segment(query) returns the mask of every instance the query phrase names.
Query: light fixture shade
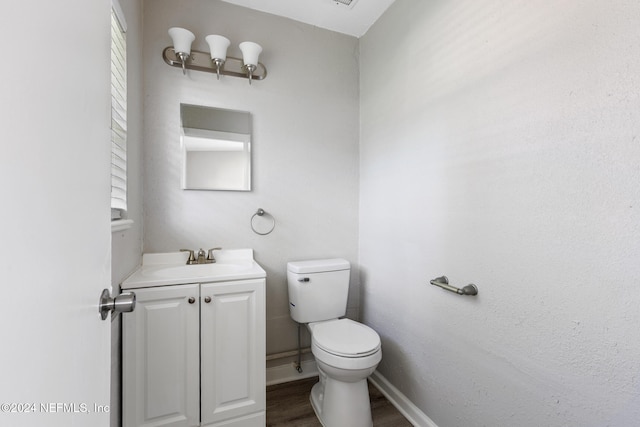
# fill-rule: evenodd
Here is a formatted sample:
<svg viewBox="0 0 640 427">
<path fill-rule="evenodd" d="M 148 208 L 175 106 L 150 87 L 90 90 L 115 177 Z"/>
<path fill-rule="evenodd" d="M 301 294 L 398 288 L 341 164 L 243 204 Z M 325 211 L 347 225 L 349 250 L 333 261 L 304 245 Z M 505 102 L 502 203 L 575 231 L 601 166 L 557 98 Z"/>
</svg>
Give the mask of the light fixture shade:
<svg viewBox="0 0 640 427">
<path fill-rule="evenodd" d="M 226 59 L 227 50 L 230 45 L 230 40 L 223 36 L 217 35 L 208 35 L 205 39 L 209 45 L 211 54 L 211 58 L 214 60 L 217 59 L 225 61 Z"/>
<path fill-rule="evenodd" d="M 195 35 L 190 31 L 183 28 L 177 27 L 173 27 L 168 30 L 168 32 L 173 41 L 174 49 L 176 53 L 180 52 L 189 55 L 191 51 L 191 44 L 195 39 Z"/>
<path fill-rule="evenodd" d="M 246 41 L 239 44 L 239 47 L 242 52 L 243 56 L 243 61 L 245 65 L 249 65 L 258 66 L 258 59 L 259 55 L 262 51 L 262 47 L 258 44 L 253 42 Z"/>
</svg>

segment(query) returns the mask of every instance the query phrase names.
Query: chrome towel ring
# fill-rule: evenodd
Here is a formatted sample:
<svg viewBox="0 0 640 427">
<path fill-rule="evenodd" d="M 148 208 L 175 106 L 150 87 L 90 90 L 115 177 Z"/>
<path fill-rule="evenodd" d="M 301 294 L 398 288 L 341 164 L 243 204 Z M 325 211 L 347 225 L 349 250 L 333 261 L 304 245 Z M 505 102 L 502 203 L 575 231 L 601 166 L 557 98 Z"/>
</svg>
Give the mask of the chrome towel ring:
<svg viewBox="0 0 640 427">
<path fill-rule="evenodd" d="M 260 235 L 267 235 L 271 233 L 274 229 L 275 227 L 275 219 L 271 214 L 267 213 L 264 209 L 260 208 L 252 215 L 250 222 L 252 231 L 257 234 Z M 271 224 L 269 230 L 265 232 L 261 232 L 257 230 L 256 229 L 254 225 L 254 220 L 256 216 L 261 217 L 265 216 L 265 215 L 269 216 L 271 219 Z"/>
</svg>

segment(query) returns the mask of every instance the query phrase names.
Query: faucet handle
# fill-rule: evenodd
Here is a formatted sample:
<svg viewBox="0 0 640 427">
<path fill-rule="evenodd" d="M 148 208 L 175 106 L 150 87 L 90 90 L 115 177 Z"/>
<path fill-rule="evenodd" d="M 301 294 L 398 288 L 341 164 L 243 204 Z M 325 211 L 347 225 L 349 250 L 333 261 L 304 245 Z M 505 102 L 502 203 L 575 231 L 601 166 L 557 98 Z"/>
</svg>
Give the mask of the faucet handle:
<svg viewBox="0 0 640 427">
<path fill-rule="evenodd" d="M 217 247 L 208 250 L 207 259 L 209 261 L 212 263 L 216 262 L 213 253 L 214 250 L 220 250 L 223 248 L 219 247 Z"/>
<path fill-rule="evenodd" d="M 181 252 L 189 252 L 189 256 L 187 262 L 188 265 L 193 264 L 196 262 L 196 261 L 193 250 L 185 249 L 180 249 Z"/>
</svg>

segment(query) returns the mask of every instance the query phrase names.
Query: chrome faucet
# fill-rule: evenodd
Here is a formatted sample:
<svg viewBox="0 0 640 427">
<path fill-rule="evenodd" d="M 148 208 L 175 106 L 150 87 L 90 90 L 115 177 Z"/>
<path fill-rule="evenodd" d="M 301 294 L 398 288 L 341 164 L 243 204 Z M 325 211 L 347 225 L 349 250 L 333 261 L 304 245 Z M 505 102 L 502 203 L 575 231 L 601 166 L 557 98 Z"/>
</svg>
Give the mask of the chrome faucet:
<svg viewBox="0 0 640 427">
<path fill-rule="evenodd" d="M 216 261 L 214 257 L 213 252 L 215 250 L 219 250 L 223 248 L 217 247 L 215 248 L 209 249 L 208 252 L 206 260 L 206 263 L 215 263 Z"/>
<path fill-rule="evenodd" d="M 205 252 L 202 248 L 200 248 L 197 255 L 197 264 L 202 264 L 206 263 Z"/>
<path fill-rule="evenodd" d="M 189 256 L 186 263 L 187 265 L 202 264 L 215 263 L 216 261 L 213 254 L 213 250 L 223 249 L 219 247 L 209 249 L 207 254 L 201 247 L 197 253 L 197 259 L 194 253 L 194 250 L 184 249 L 180 249 L 180 251 L 189 252 Z"/>
<path fill-rule="evenodd" d="M 181 252 L 189 252 L 189 256 L 186 263 L 188 265 L 196 264 L 197 262 L 194 255 L 194 251 L 193 250 L 185 249 L 180 249 Z"/>
</svg>

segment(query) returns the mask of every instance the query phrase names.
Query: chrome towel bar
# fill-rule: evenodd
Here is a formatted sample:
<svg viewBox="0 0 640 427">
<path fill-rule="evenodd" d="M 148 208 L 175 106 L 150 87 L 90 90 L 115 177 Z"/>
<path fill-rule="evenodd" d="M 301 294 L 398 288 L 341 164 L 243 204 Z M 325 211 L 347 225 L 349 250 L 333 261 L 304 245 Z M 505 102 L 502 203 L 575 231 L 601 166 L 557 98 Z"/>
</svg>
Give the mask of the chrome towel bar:
<svg viewBox="0 0 640 427">
<path fill-rule="evenodd" d="M 449 284 L 448 278 L 446 276 L 442 276 L 434 279 L 429 282 L 433 285 L 438 286 L 448 291 L 456 293 L 460 295 L 478 295 L 478 287 L 474 284 L 468 284 L 462 288 L 458 288 L 454 286 Z"/>
</svg>

